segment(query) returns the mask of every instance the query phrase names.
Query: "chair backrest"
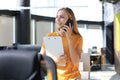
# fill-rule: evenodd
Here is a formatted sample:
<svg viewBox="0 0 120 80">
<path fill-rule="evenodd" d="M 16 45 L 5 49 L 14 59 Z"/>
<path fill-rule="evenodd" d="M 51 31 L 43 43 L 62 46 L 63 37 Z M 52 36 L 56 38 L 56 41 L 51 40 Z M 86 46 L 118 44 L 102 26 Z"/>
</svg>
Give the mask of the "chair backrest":
<svg viewBox="0 0 120 80">
<path fill-rule="evenodd" d="M 40 68 L 40 64 L 38 56 L 38 52 L 37 54 L 36 51 L 27 51 L 23 50 L 25 51 L 19 50 L 1 50 L 0 53 L 0 80 L 33 80 L 37 78 L 41 79 L 40 76 L 40 72 L 39 74 Z"/>
<path fill-rule="evenodd" d="M 40 45 L 36 45 L 26 44 L 13 44 L 14 48 L 18 50 L 22 50 L 35 51 L 39 52 L 41 50 L 41 46 Z"/>
</svg>

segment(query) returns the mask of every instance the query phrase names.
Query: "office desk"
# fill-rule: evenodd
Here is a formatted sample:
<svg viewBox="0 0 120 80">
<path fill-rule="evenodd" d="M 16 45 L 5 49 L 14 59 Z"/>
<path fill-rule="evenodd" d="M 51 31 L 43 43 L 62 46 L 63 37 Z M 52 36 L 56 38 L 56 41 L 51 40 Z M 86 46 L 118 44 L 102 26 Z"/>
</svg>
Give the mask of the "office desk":
<svg viewBox="0 0 120 80">
<path fill-rule="evenodd" d="M 90 54 L 90 61 L 91 69 L 93 67 L 97 67 L 98 70 L 98 68 L 101 69 L 101 63 L 102 65 L 101 60 L 101 54 L 97 53 L 93 54 Z"/>
</svg>

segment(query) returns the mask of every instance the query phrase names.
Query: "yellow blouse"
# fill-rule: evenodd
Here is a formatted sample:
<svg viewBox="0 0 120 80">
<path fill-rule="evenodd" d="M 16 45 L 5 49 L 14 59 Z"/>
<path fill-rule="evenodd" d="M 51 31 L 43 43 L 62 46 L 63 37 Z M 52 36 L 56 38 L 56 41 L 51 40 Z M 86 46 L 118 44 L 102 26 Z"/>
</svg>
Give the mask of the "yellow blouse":
<svg viewBox="0 0 120 80">
<path fill-rule="evenodd" d="M 64 50 L 64 54 L 68 55 L 66 56 L 68 57 L 66 66 L 61 66 L 57 67 L 57 70 L 58 80 L 75 80 L 77 78 L 81 78 L 81 75 L 79 69 L 79 64 L 75 65 L 74 66 L 71 60 L 68 46 L 68 43 L 65 37 L 62 37 L 63 46 Z M 74 40 L 72 40 L 74 44 L 73 46 L 77 49 L 77 48 L 81 48 L 80 49 L 82 52 L 82 47 L 83 41 L 82 37 L 79 35 L 76 35 L 72 36 L 72 38 Z M 50 33 L 46 36 L 60 36 L 58 32 L 52 32 L 54 33 Z M 41 46 L 44 48 L 44 45 Z"/>
</svg>

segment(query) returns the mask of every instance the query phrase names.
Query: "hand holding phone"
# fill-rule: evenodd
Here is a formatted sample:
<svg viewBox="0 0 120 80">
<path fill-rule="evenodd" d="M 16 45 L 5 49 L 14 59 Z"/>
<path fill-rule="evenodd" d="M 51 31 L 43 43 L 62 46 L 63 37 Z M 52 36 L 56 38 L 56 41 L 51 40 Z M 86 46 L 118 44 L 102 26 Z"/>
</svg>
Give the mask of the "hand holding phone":
<svg viewBox="0 0 120 80">
<path fill-rule="evenodd" d="M 73 21 L 69 18 L 66 23 L 65 25 L 69 26 L 70 23 L 71 27 L 73 25 Z"/>
<path fill-rule="evenodd" d="M 67 21 L 65 25 L 66 25 L 69 27 L 71 25 L 72 26 L 73 25 L 73 21 L 70 18 Z M 66 31 L 66 29 L 64 29 Z M 69 25 L 69 24 L 71 24 Z"/>
</svg>

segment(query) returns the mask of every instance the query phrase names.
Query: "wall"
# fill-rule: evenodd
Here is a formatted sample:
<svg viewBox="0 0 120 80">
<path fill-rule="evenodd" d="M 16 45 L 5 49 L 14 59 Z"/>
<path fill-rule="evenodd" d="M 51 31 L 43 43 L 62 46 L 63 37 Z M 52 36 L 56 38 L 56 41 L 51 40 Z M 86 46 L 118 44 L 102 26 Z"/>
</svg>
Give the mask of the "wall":
<svg viewBox="0 0 120 80">
<path fill-rule="evenodd" d="M 13 39 L 14 35 L 13 34 L 13 26 L 14 26 L 13 22 L 13 18 L 8 16 L 3 16 L 5 15 L 1 16 L 0 17 L 0 46 L 8 46 L 12 45 L 14 40 Z"/>
<path fill-rule="evenodd" d="M 36 27 L 35 32 L 36 30 L 35 34 L 36 32 L 36 44 L 37 44 L 41 45 L 43 40 L 43 37 L 48 33 L 52 32 L 52 29 L 51 22 L 47 21 L 39 21 L 37 22 L 36 23 Z"/>
</svg>

